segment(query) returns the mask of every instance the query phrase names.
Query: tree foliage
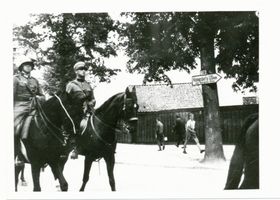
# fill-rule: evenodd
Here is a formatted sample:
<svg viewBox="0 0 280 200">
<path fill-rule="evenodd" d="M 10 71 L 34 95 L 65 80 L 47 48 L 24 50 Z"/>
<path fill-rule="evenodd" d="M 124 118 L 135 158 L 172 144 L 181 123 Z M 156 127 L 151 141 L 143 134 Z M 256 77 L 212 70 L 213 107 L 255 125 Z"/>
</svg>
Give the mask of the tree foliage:
<svg viewBox="0 0 280 200">
<path fill-rule="evenodd" d="M 112 69 L 104 65 L 104 58 L 108 58 L 111 56 L 117 56 L 116 52 L 117 48 L 115 43 L 110 38 L 110 34 L 117 30 L 114 22 L 107 13 L 65 13 L 61 14 L 43 14 L 33 15 L 33 21 L 23 26 L 14 27 L 14 37 L 19 43 L 22 46 L 33 49 L 41 55 L 37 57 L 38 65 L 45 68 L 44 78 L 48 84 L 48 89 L 55 91 L 64 89 L 65 86 L 68 81 L 74 78 L 74 73 L 72 68 L 76 61 L 85 61 L 90 67 L 91 73 L 98 77 L 100 82 L 109 81 L 111 76 L 115 75 L 120 70 L 116 69 Z M 48 44 L 43 44 L 48 40 Z M 41 47 L 43 46 L 47 46 L 47 48 Z"/>
<path fill-rule="evenodd" d="M 216 54 L 214 63 L 217 67 L 218 71 L 222 71 L 226 74 L 226 78 L 234 77 L 236 80 L 233 86 L 234 90 L 249 88 L 256 90 L 255 82 L 258 82 L 258 46 L 259 42 L 258 31 L 258 17 L 255 12 L 172 12 L 154 13 L 122 13 L 122 15 L 130 18 L 131 22 L 120 25 L 121 35 L 123 39 L 123 45 L 127 47 L 126 52 L 130 59 L 128 63 L 128 67 L 131 72 L 135 71 L 146 74 L 144 82 L 153 80 L 157 81 L 162 80 L 169 83 L 170 81 L 164 72 L 174 69 L 184 70 L 188 72 L 197 67 L 196 58 L 201 56 L 200 48 L 205 38 L 213 37 L 213 54 Z"/>
</svg>

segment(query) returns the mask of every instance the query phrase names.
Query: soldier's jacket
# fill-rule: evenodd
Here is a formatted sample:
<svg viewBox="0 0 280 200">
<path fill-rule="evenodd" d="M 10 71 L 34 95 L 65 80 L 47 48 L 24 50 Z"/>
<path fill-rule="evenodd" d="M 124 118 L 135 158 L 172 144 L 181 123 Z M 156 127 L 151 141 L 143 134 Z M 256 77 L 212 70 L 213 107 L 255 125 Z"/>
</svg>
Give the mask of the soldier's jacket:
<svg viewBox="0 0 280 200">
<path fill-rule="evenodd" d="M 36 96 L 40 96 L 44 98 L 44 96 L 38 82 L 35 78 L 29 76 L 29 77 L 22 75 L 24 74 L 19 74 L 14 76 L 14 81 L 13 79 L 14 85 L 14 131 L 15 135 L 20 135 L 21 133 L 21 138 L 27 138 L 28 128 L 25 129 L 27 130 L 22 130 L 22 127 L 30 127 L 27 124 L 26 120 L 28 116 L 31 116 L 31 114 L 34 109 L 34 97 Z M 27 120 L 29 125 L 31 120 Z"/>
<path fill-rule="evenodd" d="M 76 114 L 73 119 L 74 122 L 76 127 L 79 127 L 81 121 L 87 113 L 91 113 L 93 112 L 93 108 L 95 104 L 95 99 L 94 97 L 93 90 L 88 82 L 84 81 L 83 81 L 74 80 L 69 82 L 66 86 L 66 93 L 68 93 L 72 102 L 71 109 L 75 110 Z"/>
<path fill-rule="evenodd" d="M 95 99 L 94 96 L 93 91 L 89 83 L 85 81 L 82 81 L 74 80 L 70 82 L 69 82 L 66 87 L 66 91 L 69 95 L 70 94 L 72 100 L 76 103 L 82 103 L 86 101 L 90 101 Z"/>
<path fill-rule="evenodd" d="M 21 74 L 19 74 L 14 76 L 14 81 L 13 79 L 14 85 L 14 101 L 27 101 L 31 100 L 31 98 L 37 95 L 42 96 L 43 94 L 38 82 L 35 78 L 31 77 L 32 76 L 27 77 Z"/>
</svg>

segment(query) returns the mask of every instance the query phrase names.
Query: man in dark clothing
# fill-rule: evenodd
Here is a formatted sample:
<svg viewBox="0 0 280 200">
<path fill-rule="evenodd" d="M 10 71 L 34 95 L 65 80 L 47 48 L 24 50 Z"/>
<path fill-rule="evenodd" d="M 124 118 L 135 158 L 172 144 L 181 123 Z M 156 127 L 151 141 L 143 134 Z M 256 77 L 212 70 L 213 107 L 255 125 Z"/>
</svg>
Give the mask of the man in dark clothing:
<svg viewBox="0 0 280 200">
<path fill-rule="evenodd" d="M 21 59 L 20 65 L 19 63 L 18 68 L 19 73 L 16 76 L 15 74 L 13 79 L 14 99 L 14 127 L 15 131 L 14 132 L 16 136 L 20 136 L 21 139 L 27 139 L 27 132 L 21 133 L 23 125 L 28 115 L 32 113 L 33 110 L 35 110 L 35 98 L 41 101 L 44 101 L 44 96 L 40 86 L 38 80 L 31 76 L 31 72 L 34 68 L 34 60 L 27 57 Z"/>
<path fill-rule="evenodd" d="M 18 72 L 13 78 L 14 102 L 14 137 L 15 135 L 14 143 L 15 149 L 19 149 L 15 151 L 15 162 L 16 166 L 24 166 L 23 160 L 24 159 L 17 155 L 19 154 L 18 150 L 22 148 L 22 153 L 26 151 L 24 145 L 19 141 L 25 141 L 28 137 L 28 132 L 31 121 L 34 116 L 37 105 L 37 101 L 44 101 L 44 96 L 40 86 L 38 80 L 31 76 L 31 72 L 34 68 L 34 60 L 24 56 L 25 57 L 21 57 L 18 67 Z M 27 155 L 24 153 L 23 155 L 26 160 L 28 160 Z"/>
<path fill-rule="evenodd" d="M 72 101 L 72 106 L 78 108 L 77 110 L 81 110 L 80 114 L 76 115 L 74 121 L 76 128 L 80 128 L 83 118 L 87 118 L 87 120 L 92 113 L 95 105 L 95 100 L 93 90 L 89 83 L 85 80 L 86 72 L 88 69 L 85 64 L 84 62 L 77 62 L 74 66 L 73 68 L 75 72 L 76 76 L 76 78 L 68 83 L 66 87 L 66 92 L 70 97 Z M 76 143 L 76 139 L 74 139 L 74 150 L 71 156 L 72 159 L 77 159 L 78 157 L 78 151 Z M 81 134 L 82 130 L 78 130 L 78 135 Z"/>
<path fill-rule="evenodd" d="M 176 146 L 179 147 L 180 143 L 184 141 L 183 140 L 185 135 L 185 124 L 184 122 L 178 114 L 176 116 L 176 120 L 175 124 L 174 129 L 173 128 L 176 138 Z"/>
</svg>

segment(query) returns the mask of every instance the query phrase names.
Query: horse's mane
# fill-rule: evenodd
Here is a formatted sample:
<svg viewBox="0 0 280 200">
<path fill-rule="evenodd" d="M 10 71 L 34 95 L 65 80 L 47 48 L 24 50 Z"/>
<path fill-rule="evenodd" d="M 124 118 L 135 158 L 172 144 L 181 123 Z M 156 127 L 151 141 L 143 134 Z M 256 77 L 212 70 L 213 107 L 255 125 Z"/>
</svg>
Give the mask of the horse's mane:
<svg viewBox="0 0 280 200">
<path fill-rule="evenodd" d="M 58 99 L 54 96 L 52 96 L 44 102 L 42 106 L 43 106 L 44 110 L 49 110 L 56 109 L 56 107 L 58 104 Z M 69 103 L 67 101 L 67 96 L 66 92 L 62 93 L 56 95 L 61 99 L 61 101 L 65 103 L 63 104 L 65 104 Z"/>
<path fill-rule="evenodd" d="M 104 111 L 104 110 L 109 108 L 111 105 L 113 101 L 114 101 L 122 95 L 124 95 L 124 93 L 118 93 L 114 95 L 104 102 L 100 107 L 96 109 L 95 114 L 99 114 Z"/>
</svg>

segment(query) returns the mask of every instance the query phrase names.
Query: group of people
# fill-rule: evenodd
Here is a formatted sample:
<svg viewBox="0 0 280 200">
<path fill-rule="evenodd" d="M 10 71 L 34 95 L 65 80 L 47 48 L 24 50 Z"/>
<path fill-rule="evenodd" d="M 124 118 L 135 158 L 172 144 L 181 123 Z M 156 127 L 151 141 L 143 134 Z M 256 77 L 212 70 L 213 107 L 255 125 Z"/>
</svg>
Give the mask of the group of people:
<svg viewBox="0 0 280 200">
<path fill-rule="evenodd" d="M 188 114 L 188 119 L 186 123 L 184 121 L 180 116 L 179 114 L 176 115 L 176 119 L 175 124 L 173 128 L 173 132 L 175 133 L 176 139 L 176 146 L 179 147 L 180 143 L 183 142 L 183 152 L 184 154 L 188 153 L 186 151 L 187 143 L 190 139 L 194 140 L 201 154 L 202 153 L 206 150 L 201 148 L 198 137 L 197 137 L 195 129 L 195 123 L 194 116 L 193 112 Z M 163 127 L 164 127 L 162 122 L 157 117 L 156 119 L 156 131 L 155 138 L 157 139 L 157 143 L 159 147 L 159 151 L 164 150 L 165 148 L 165 142 L 166 138 L 164 135 Z"/>
<path fill-rule="evenodd" d="M 38 102 L 43 102 L 45 98 L 41 88 L 37 79 L 31 76 L 31 72 L 34 68 L 35 64 L 34 60 L 25 57 L 18 66 L 18 73 L 14 77 L 14 127 L 15 135 L 20 137 L 23 140 L 28 137 L 28 125 L 32 116 L 35 112 Z M 76 120 L 74 120 L 76 128 L 79 129 L 80 123 L 85 116 L 91 115 L 96 102 L 94 96 L 93 90 L 89 83 L 85 80 L 86 72 L 88 68 L 84 62 L 79 61 L 72 67 L 76 75 L 75 79 L 69 82 L 66 86 L 66 92 L 70 97 L 74 106 L 79 106 L 83 108 L 82 111 L 79 115 L 75 116 Z M 176 135 L 176 146 L 179 147 L 180 142 L 184 141 L 183 153 L 186 153 L 186 145 L 189 139 L 194 139 L 201 153 L 204 151 L 200 147 L 199 141 L 196 135 L 194 116 L 190 112 L 188 122 L 185 124 L 182 118 L 178 114 L 176 117 L 176 122 L 174 128 L 174 132 Z M 156 122 L 156 131 L 155 135 L 160 151 L 165 149 L 165 143 L 166 137 L 164 137 L 164 125 L 157 117 Z M 76 159 L 78 156 L 78 151 L 76 147 L 72 153 L 71 158 Z"/>
<path fill-rule="evenodd" d="M 25 57 L 23 58 L 17 67 L 18 73 L 14 77 L 14 119 L 14 130 L 15 136 L 20 138 L 23 142 L 28 136 L 28 124 L 32 120 L 29 120 L 35 112 L 39 103 L 44 101 L 45 97 L 39 84 L 38 80 L 31 76 L 31 73 L 35 66 L 35 60 Z M 79 115 L 75 116 L 79 119 L 73 121 L 77 122 L 75 125 L 78 130 L 80 125 L 79 123 L 85 116 L 90 115 L 93 111 L 95 104 L 95 100 L 92 88 L 89 83 L 85 80 L 86 72 L 88 68 L 85 63 L 80 61 L 76 63 L 73 67 L 76 75 L 75 79 L 69 82 L 66 86 L 66 91 L 71 99 L 74 106 L 81 106 L 83 111 Z M 78 155 L 77 149 L 75 148 L 70 158 L 76 159 Z"/>
</svg>

